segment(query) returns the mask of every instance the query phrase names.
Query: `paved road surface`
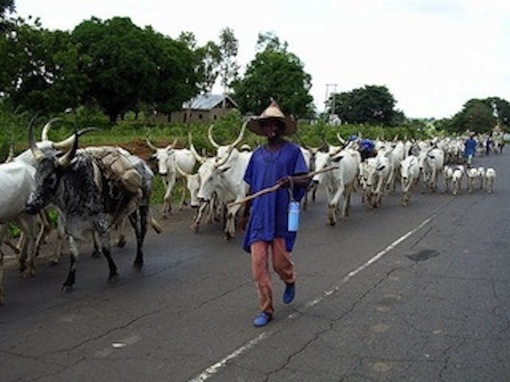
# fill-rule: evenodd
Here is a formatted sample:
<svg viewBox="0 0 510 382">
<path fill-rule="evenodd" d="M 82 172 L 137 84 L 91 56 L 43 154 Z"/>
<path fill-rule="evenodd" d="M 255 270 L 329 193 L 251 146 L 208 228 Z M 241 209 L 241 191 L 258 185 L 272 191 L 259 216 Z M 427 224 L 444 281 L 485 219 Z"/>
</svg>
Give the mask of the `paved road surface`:
<svg viewBox="0 0 510 382">
<path fill-rule="evenodd" d="M 134 251 L 131 239 L 125 248 L 113 251 L 121 274 L 117 285 L 108 285 L 105 259 L 92 259 L 86 253 L 79 259 L 76 290 L 66 295 L 58 292 L 67 270 L 67 257 L 56 267 L 47 267 L 40 258 L 37 277 L 19 280 L 11 263 L 6 274 L 7 303 L 0 310 L 0 382 L 23 381 L 279 381 L 510 381 L 510 320 L 509 155 L 476 158 L 476 164 L 494 167 L 498 173 L 494 194 L 463 192 L 457 196 L 440 194 L 414 194 L 410 207 L 401 208 L 398 195 L 385 196 L 381 209 L 371 210 L 354 197 L 352 215 L 334 227 L 326 226 L 324 193 L 303 215 L 294 257 L 299 275 L 296 300 L 288 307 L 281 302 L 283 284 L 275 278 L 276 317 L 266 328 L 254 328 L 250 322 L 258 312 L 256 294 L 249 267 L 249 256 L 240 250 L 240 237 L 225 243 L 217 224 L 206 226 L 197 235 L 189 229 L 190 211 L 175 213 L 161 235 L 149 234 L 146 245 L 145 270 L 135 274 L 130 267 Z"/>
</svg>

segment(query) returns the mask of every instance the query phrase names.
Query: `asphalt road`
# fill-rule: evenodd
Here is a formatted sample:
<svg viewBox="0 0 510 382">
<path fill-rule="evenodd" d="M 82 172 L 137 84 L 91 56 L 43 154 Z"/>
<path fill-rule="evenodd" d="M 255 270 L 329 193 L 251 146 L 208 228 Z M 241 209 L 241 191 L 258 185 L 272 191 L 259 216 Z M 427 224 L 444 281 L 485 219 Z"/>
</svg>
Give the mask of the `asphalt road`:
<svg viewBox="0 0 510 382">
<path fill-rule="evenodd" d="M 190 231 L 191 211 L 176 212 L 165 224 L 165 231 L 160 235 L 150 232 L 145 245 L 145 269 L 138 273 L 131 270 L 134 251 L 131 237 L 126 248 L 113 250 L 121 278 L 116 285 L 108 285 L 106 260 L 90 258 L 87 244 L 79 261 L 76 288 L 69 294 L 59 292 L 67 271 L 67 255 L 57 267 L 48 267 L 40 257 L 35 278 L 19 279 L 11 261 L 6 272 L 6 304 L 0 308 L 0 382 L 23 381 L 279 381 L 510 381 L 510 243 L 509 154 L 474 159 L 476 165 L 493 166 L 498 174 L 493 195 L 478 191 L 456 195 L 415 193 L 406 209 L 400 206 L 399 194 L 385 196 L 380 210 L 361 205 L 359 194 L 353 198 L 352 215 L 334 227 L 327 226 L 324 193 L 303 214 L 294 256 L 298 276 L 296 300 L 288 306 L 282 303 L 283 284 L 273 276 L 276 299 L 276 318 L 265 328 L 252 327 L 252 320 L 258 312 L 256 291 L 251 276 L 249 256 L 240 249 L 241 237 L 225 242 L 218 224 L 204 225 L 198 234 Z M 51 242 L 45 246 L 45 252 L 51 251 Z"/>
</svg>

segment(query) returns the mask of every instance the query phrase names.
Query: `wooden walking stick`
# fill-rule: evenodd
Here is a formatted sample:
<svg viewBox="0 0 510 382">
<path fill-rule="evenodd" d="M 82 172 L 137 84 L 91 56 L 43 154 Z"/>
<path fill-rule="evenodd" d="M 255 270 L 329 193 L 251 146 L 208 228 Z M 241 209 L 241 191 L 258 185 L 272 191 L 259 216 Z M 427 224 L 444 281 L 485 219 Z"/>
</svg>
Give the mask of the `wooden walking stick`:
<svg viewBox="0 0 510 382">
<path fill-rule="evenodd" d="M 250 195 L 245 198 L 228 204 L 228 207 L 234 206 L 239 204 L 243 204 L 255 198 L 264 194 L 278 190 L 282 185 L 280 184 L 274 184 L 276 185 L 261 190 L 255 193 Z M 318 174 L 333 170 L 338 168 L 338 166 L 329 166 L 331 167 L 326 167 L 320 170 L 314 171 L 301 175 L 291 176 L 292 181 L 300 180 L 310 178 Z"/>
</svg>

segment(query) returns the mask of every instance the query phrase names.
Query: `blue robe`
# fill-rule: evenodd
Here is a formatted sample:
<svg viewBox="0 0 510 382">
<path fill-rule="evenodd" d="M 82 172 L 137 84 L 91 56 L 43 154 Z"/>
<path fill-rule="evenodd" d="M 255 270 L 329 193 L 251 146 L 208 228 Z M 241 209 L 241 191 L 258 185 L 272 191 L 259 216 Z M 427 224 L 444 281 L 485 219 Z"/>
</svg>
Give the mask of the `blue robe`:
<svg viewBox="0 0 510 382">
<path fill-rule="evenodd" d="M 289 189 L 281 189 L 274 192 L 270 192 L 253 199 L 250 213 L 250 217 L 244 237 L 243 248 L 246 252 L 250 252 L 250 247 L 253 242 L 260 241 L 272 242 L 277 237 L 284 238 L 286 242 L 286 250 L 292 251 L 296 237 L 296 232 L 287 231 L 288 217 L 288 207 L 290 199 Z M 251 192 L 255 193 L 263 189 L 274 186 L 279 179 L 297 174 L 307 173 L 308 169 L 300 148 L 292 143 L 286 142 L 276 151 L 268 151 L 265 146 L 258 147 L 253 153 L 247 167 L 244 178 L 245 182 L 250 186 Z M 293 195 L 294 200 L 300 201 L 306 192 L 306 188 L 294 188 Z"/>
</svg>

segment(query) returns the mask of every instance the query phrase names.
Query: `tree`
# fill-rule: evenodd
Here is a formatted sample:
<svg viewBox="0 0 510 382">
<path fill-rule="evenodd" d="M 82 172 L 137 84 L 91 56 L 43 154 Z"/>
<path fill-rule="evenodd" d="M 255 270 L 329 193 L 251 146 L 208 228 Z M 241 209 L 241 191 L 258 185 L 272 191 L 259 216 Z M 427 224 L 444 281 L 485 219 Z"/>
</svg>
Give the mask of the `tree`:
<svg viewBox="0 0 510 382">
<path fill-rule="evenodd" d="M 386 125 L 389 126 L 394 125 L 403 118 L 402 112 L 396 111 L 394 108 L 396 102 L 388 89 L 384 86 L 368 85 L 362 88 L 355 89 L 349 92 L 339 93 L 333 94 L 329 100 L 330 106 L 334 101 L 334 108 L 335 112 L 343 123 L 356 124 Z"/>
<path fill-rule="evenodd" d="M 309 93 L 311 86 L 311 76 L 304 71 L 304 66 L 297 56 L 287 51 L 287 44 L 281 44 L 276 36 L 270 34 L 260 34 L 257 45 L 260 50 L 249 64 L 243 78 L 235 81 L 232 86 L 235 98 L 243 114 L 260 114 L 268 105 L 271 99 L 277 100 L 283 111 L 297 118 L 309 118 L 313 113 L 313 98 Z"/>
<path fill-rule="evenodd" d="M 493 110 L 493 113 L 498 123 L 507 127 L 510 126 L 510 103 L 503 99 L 496 97 L 491 97 L 486 100 L 491 106 Z"/>
<path fill-rule="evenodd" d="M 32 26 L 19 17 L 12 22 L 7 32 L 3 34 L 0 43 L 0 52 L 4 58 L 0 75 L 0 87 L 3 91 L 4 98 L 15 108 L 28 110 L 45 114 L 60 112 L 67 108 L 76 106 L 79 102 L 85 87 L 85 78 L 78 70 L 78 54 L 75 46 L 71 43 L 69 33 L 60 31 L 50 31 L 42 28 L 37 18 Z"/>
<path fill-rule="evenodd" d="M 155 109 L 166 113 L 181 108 L 182 102 L 198 92 L 197 85 L 197 76 L 194 70 L 195 58 L 193 52 L 187 48 L 186 43 L 168 38 L 148 27 L 143 30 L 132 23 L 129 18 L 116 17 L 104 22 L 97 18 L 93 18 L 78 25 L 72 33 L 73 41 L 78 45 L 81 56 L 81 69 L 86 75 L 89 82 L 88 92 L 90 102 L 97 102 L 108 115 L 112 123 L 129 110 L 136 110 L 143 104 L 154 105 Z"/>
<path fill-rule="evenodd" d="M 448 130 L 452 132 L 463 133 L 467 131 L 473 131 L 477 133 L 488 133 L 496 124 L 497 120 L 494 114 L 493 107 L 488 99 L 484 100 L 476 99 L 472 99 L 464 104 L 463 109 L 452 118 L 448 126 Z"/>
<path fill-rule="evenodd" d="M 239 66 L 235 60 L 238 53 L 238 41 L 235 36 L 233 30 L 229 28 L 226 28 L 221 31 L 220 35 L 219 54 L 220 52 L 219 69 L 219 74 L 222 87 L 225 94 L 234 80 L 235 81 L 238 75 Z"/>
<path fill-rule="evenodd" d="M 5 17 L 6 13 L 11 13 L 15 12 L 15 7 L 14 0 L 0 0 L 0 30 L 2 30 L 5 23 L 6 23 L 6 19 Z"/>
</svg>

